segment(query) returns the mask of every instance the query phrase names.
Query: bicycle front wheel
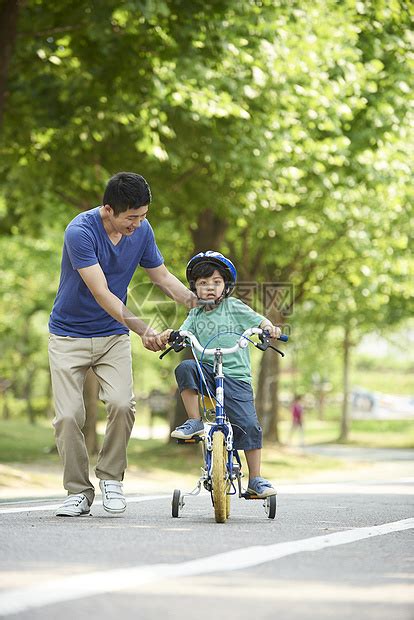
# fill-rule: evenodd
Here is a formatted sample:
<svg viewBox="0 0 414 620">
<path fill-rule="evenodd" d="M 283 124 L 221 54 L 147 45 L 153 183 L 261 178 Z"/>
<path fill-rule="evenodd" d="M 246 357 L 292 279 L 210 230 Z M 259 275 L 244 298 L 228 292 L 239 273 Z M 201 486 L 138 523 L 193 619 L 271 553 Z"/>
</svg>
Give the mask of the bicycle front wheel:
<svg viewBox="0 0 414 620">
<path fill-rule="evenodd" d="M 215 519 L 217 523 L 225 523 L 227 516 L 227 493 L 226 470 L 226 460 L 227 452 L 224 443 L 224 434 L 220 431 L 216 431 L 213 435 L 213 446 L 212 481 L 212 491 L 215 515 Z"/>
</svg>

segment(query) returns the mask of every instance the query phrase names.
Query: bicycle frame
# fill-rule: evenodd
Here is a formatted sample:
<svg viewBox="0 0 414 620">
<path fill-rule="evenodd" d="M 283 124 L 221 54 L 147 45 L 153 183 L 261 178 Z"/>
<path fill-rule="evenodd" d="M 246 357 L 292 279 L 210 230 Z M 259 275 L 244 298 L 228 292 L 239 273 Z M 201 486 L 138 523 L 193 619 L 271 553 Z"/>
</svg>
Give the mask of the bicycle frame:
<svg viewBox="0 0 414 620">
<path fill-rule="evenodd" d="M 209 349 L 202 346 L 191 332 L 183 330 L 171 334 L 171 347 L 160 356 L 161 360 L 171 349 L 179 353 L 185 346 L 190 346 L 202 354 L 212 355 L 215 359 L 213 365 L 215 388 L 215 419 L 205 436 L 197 436 L 189 440 L 178 438 L 177 443 L 197 443 L 202 442 L 203 462 L 202 475 L 199 479 L 197 485 L 191 492 L 183 493 L 178 489 L 174 489 L 172 504 L 172 517 L 179 517 L 179 511 L 185 506 L 184 497 L 198 495 L 201 491 L 202 484 L 210 492 L 215 510 L 216 521 L 222 523 L 228 518 L 230 503 L 226 504 L 224 514 L 223 510 L 224 504 L 220 502 L 215 505 L 214 490 L 217 481 L 220 491 L 218 497 L 225 491 L 224 497 L 229 501 L 229 495 L 237 495 L 246 499 L 263 499 L 267 517 L 274 519 L 276 512 L 276 499 L 275 494 L 264 499 L 242 490 L 241 478 L 243 475 L 241 471 L 241 461 L 237 450 L 233 449 L 233 430 L 230 422 L 226 416 L 224 408 L 224 388 L 223 355 L 235 352 L 240 348 L 246 348 L 250 343 L 263 351 L 270 347 L 284 357 L 283 352 L 271 345 L 268 335 L 260 328 L 250 328 L 241 335 L 235 346 L 228 348 L 221 348 Z M 225 488 L 222 487 L 222 477 L 217 478 L 218 470 L 216 468 L 217 462 L 225 465 Z M 210 394 L 200 364 L 193 350 L 193 354 L 197 364 L 200 376 L 206 387 L 208 396 Z M 213 437 L 218 431 L 224 435 L 224 446 Z M 260 335 L 261 343 L 256 343 L 248 337 L 254 334 Z M 282 334 L 278 339 L 286 342 L 289 338 Z M 227 454 L 227 458 L 221 461 L 223 454 L 223 446 Z M 219 460 L 213 463 L 213 453 Z M 238 492 L 234 483 L 237 479 Z M 213 478 L 215 480 L 213 489 Z"/>
<path fill-rule="evenodd" d="M 204 458 L 209 478 L 211 478 L 212 472 L 212 439 L 215 432 L 219 431 L 223 432 L 225 439 L 225 444 L 227 452 L 227 470 L 230 482 L 232 480 L 233 472 L 233 430 L 231 424 L 225 415 L 224 406 L 224 385 L 223 362 L 223 355 L 221 349 L 217 348 L 215 352 L 214 363 L 215 395 L 215 422 L 209 430 L 205 439 L 205 451 Z M 234 487 L 234 494 L 237 492 Z"/>
<path fill-rule="evenodd" d="M 231 424 L 225 415 L 224 406 L 224 384 L 223 361 L 223 355 L 237 351 L 238 348 L 244 348 L 248 346 L 249 342 L 249 336 L 262 333 L 261 328 L 250 328 L 244 332 L 234 347 L 228 348 L 204 349 L 195 337 L 191 332 L 184 331 L 180 331 L 180 335 L 190 340 L 192 345 L 200 352 L 204 354 L 214 354 L 214 360 L 215 400 L 215 421 L 211 426 L 204 440 L 203 450 L 203 454 L 205 466 L 205 474 L 207 474 L 207 481 L 203 476 L 200 480 L 200 487 L 203 480 L 208 484 L 212 474 L 212 440 L 215 432 L 220 431 L 224 434 L 227 453 L 227 462 L 226 467 L 229 480 L 233 490 L 232 495 L 238 494 L 233 482 L 235 478 L 233 468 L 233 458 L 235 458 L 240 469 L 241 467 L 241 461 L 237 451 L 233 449 L 233 430 Z M 240 495 L 241 489 L 238 490 Z"/>
</svg>

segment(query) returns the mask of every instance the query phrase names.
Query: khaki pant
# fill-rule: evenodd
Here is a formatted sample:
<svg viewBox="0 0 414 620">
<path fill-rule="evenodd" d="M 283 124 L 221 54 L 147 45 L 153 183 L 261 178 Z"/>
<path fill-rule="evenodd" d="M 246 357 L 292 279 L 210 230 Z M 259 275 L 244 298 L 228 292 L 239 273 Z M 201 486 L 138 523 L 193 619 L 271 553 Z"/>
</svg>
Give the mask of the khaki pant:
<svg viewBox="0 0 414 620">
<path fill-rule="evenodd" d="M 94 488 L 89 478 L 89 459 L 82 430 L 86 418 L 83 394 L 83 387 L 87 371 L 91 368 L 97 377 L 100 387 L 99 397 L 105 403 L 108 416 L 107 426 L 103 444 L 97 460 L 96 475 L 99 479 L 122 480 L 127 464 L 126 452 L 135 417 L 135 402 L 133 393 L 132 366 L 130 340 L 128 335 L 116 335 L 105 337 L 83 338 L 74 338 L 49 334 L 49 358 L 55 406 L 55 418 L 53 423 L 58 451 L 63 462 L 64 474 L 64 487 L 69 494 L 84 493 L 91 504 L 94 498 Z"/>
</svg>

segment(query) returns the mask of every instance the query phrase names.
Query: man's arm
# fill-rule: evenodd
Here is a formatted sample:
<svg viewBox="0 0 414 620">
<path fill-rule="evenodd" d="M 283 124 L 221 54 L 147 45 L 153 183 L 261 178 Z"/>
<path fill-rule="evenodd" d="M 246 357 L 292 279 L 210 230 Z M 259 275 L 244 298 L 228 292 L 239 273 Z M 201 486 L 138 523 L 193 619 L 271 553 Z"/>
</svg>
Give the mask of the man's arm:
<svg viewBox="0 0 414 620">
<path fill-rule="evenodd" d="M 162 264 L 158 267 L 154 268 L 146 268 L 145 270 L 153 283 L 157 285 L 165 294 L 175 301 L 184 305 L 189 308 L 194 308 L 197 304 L 197 296 L 187 288 Z"/>
<path fill-rule="evenodd" d="M 111 316 L 119 322 L 129 328 L 140 336 L 145 347 L 150 350 L 155 351 L 161 350 L 164 346 L 157 333 L 152 329 L 143 321 L 130 312 L 120 299 L 109 290 L 105 275 L 98 263 L 88 267 L 78 269 L 78 272 L 98 304 Z"/>
</svg>

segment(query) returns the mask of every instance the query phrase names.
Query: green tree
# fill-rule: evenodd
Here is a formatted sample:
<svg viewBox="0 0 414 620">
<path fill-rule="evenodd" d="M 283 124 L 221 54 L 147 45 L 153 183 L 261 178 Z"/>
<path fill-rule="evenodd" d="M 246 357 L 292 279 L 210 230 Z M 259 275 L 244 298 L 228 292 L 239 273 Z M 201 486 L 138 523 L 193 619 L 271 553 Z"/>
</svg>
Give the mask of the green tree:
<svg viewBox="0 0 414 620">
<path fill-rule="evenodd" d="M 4 234 L 48 236 L 50 228 L 61 229 L 76 211 L 96 205 L 106 179 L 118 169 L 137 169 L 148 177 L 154 190 L 154 224 L 168 263 L 182 266 L 193 251 L 210 247 L 229 251 L 237 263 L 243 280 L 288 282 L 295 287 L 294 304 L 318 300 L 341 265 L 347 264 L 352 275 L 370 255 L 364 241 L 371 242 L 377 254 L 371 258 L 383 262 L 402 210 L 409 214 L 408 171 L 404 153 L 412 142 L 410 95 L 412 78 L 411 21 L 407 2 L 289 2 L 268 0 L 239 3 L 195 0 L 191 3 L 136 0 L 122 3 L 108 0 L 95 4 L 29 0 L 19 18 L 15 51 L 8 74 L 8 96 L 0 142 L 0 170 L 3 177 L 0 228 Z M 277 438 L 277 385 L 275 381 L 268 433 Z M 275 322 L 284 322 L 288 318 L 273 308 Z M 402 264 L 397 255 L 387 255 L 393 264 Z M 396 301 L 392 317 L 397 317 L 400 305 Z"/>
</svg>

